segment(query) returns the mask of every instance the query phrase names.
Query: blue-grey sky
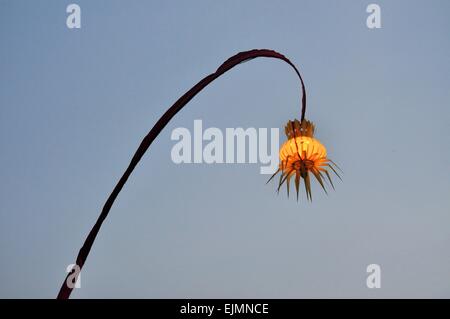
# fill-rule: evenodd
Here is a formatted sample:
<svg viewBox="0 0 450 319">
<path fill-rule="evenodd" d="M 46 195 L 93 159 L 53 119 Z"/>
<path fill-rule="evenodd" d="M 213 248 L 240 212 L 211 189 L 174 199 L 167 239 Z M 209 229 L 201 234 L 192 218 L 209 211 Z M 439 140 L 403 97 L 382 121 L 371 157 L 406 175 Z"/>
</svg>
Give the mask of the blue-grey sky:
<svg viewBox="0 0 450 319">
<path fill-rule="evenodd" d="M 202 119 L 204 127 L 282 127 L 287 120 L 300 117 L 298 79 L 286 63 L 271 59 L 257 59 L 236 67 L 197 96 L 169 124 L 148 151 L 119 196 L 94 245 L 81 276 L 81 288 L 74 291 L 73 298 L 109 297 L 170 298 L 232 297 L 277 298 L 328 297 L 450 297 L 450 90 L 449 1 L 218 1 L 0 1 L 0 297 L 55 297 L 65 276 L 65 267 L 72 262 L 106 199 L 145 134 L 172 103 L 200 79 L 216 69 L 230 55 L 253 48 L 270 48 L 285 54 L 301 69 L 308 91 L 307 117 L 316 124 L 317 137 L 327 146 L 329 155 L 344 169 L 343 182 L 336 182 L 336 190 L 326 196 L 315 183 L 312 203 L 287 199 L 285 193 L 276 196 L 276 183 L 264 184 L 269 176 L 259 174 L 259 164 L 177 165 L 170 160 L 172 130 L 180 126 L 192 129 L 194 119 Z M 366 28 L 366 6 L 374 2 L 381 6 L 382 29 Z M 66 28 L 66 6 L 72 2 L 81 6 L 81 29 Z M 366 288 L 366 266 L 373 263 L 381 265 L 381 289 Z"/>
</svg>

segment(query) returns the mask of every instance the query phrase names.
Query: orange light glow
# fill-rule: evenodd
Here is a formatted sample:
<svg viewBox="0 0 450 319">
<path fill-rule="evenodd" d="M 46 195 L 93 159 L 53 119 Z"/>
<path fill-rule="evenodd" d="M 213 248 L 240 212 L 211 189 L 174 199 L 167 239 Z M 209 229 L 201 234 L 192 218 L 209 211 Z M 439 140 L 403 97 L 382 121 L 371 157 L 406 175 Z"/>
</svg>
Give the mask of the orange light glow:
<svg viewBox="0 0 450 319">
<path fill-rule="evenodd" d="M 338 169 L 336 164 L 327 157 L 327 152 L 325 146 L 318 140 L 313 137 L 314 133 L 314 125 L 308 121 L 299 122 L 298 120 L 288 122 L 285 128 L 286 135 L 288 139 L 282 146 L 279 153 L 280 161 L 279 168 L 269 180 L 269 181 L 277 174 L 281 172 L 278 189 L 278 192 L 285 181 L 287 185 L 287 192 L 289 197 L 290 178 L 294 177 L 295 185 L 298 199 L 301 178 L 304 182 L 307 198 L 312 201 L 310 174 L 315 177 L 326 193 L 325 182 L 327 179 L 334 190 L 334 186 L 329 173 L 327 169 L 330 168 L 340 179 L 340 177 L 333 165 Z"/>
</svg>

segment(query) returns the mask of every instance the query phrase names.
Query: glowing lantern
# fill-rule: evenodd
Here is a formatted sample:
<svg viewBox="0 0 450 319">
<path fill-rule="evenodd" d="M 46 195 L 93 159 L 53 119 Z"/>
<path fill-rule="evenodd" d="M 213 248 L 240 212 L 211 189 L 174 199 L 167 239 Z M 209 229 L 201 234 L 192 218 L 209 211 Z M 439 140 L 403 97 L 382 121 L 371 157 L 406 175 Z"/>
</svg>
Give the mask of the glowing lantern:
<svg viewBox="0 0 450 319">
<path fill-rule="evenodd" d="M 289 121 L 285 127 L 285 132 L 288 139 L 282 146 L 279 153 L 280 161 L 279 168 L 268 182 L 276 175 L 281 172 L 278 188 L 278 192 L 285 181 L 287 185 L 287 193 L 289 197 L 290 178 L 294 177 L 297 196 L 298 197 L 301 179 L 304 179 L 305 188 L 307 199 L 312 200 L 310 176 L 312 174 L 317 180 L 326 193 L 324 181 L 326 178 L 334 189 L 334 186 L 327 168 L 330 168 L 340 179 L 340 177 L 333 165 L 338 169 L 337 165 L 327 157 L 327 152 L 325 146 L 318 140 L 314 138 L 314 126 L 312 122 L 305 120 L 301 122 L 295 119 L 294 121 Z"/>
<path fill-rule="evenodd" d="M 269 181 L 279 172 L 281 173 L 278 190 L 287 179 L 288 195 L 290 178 L 295 176 L 295 184 L 297 191 L 297 200 L 301 177 L 304 179 L 307 196 L 311 201 L 310 173 L 314 175 L 325 190 L 323 179 L 325 174 L 333 187 L 327 168 L 330 168 L 339 176 L 331 164 L 335 164 L 327 158 L 326 149 L 320 142 L 313 137 L 314 127 L 311 122 L 304 120 L 306 108 L 306 92 L 304 83 L 299 71 L 295 65 L 283 55 L 273 50 L 257 49 L 238 53 L 227 60 L 213 73 L 209 74 L 201 80 L 176 101 L 160 118 L 144 138 L 132 158 L 130 163 L 111 193 L 105 203 L 99 217 L 85 240 L 76 258 L 76 266 L 81 270 L 88 256 L 96 237 L 114 202 L 133 171 L 145 153 L 156 138 L 173 117 L 193 98 L 208 85 L 223 74 L 241 63 L 260 57 L 275 58 L 286 62 L 293 68 L 300 80 L 302 93 L 301 122 L 297 120 L 289 121 L 286 127 L 286 133 L 288 140 L 282 147 L 280 151 L 280 164 L 279 168 Z M 68 299 L 75 285 L 68 285 L 72 282 L 73 272 L 69 272 L 64 280 L 58 295 L 58 299 Z"/>
</svg>

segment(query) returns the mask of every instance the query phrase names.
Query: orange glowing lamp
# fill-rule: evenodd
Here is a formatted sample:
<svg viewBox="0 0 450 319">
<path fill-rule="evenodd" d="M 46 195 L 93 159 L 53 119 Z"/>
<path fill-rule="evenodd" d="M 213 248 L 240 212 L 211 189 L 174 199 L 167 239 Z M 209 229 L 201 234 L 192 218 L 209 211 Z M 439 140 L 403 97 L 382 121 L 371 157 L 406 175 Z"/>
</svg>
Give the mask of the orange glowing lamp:
<svg viewBox="0 0 450 319">
<path fill-rule="evenodd" d="M 325 147 L 318 139 L 314 138 L 314 124 L 307 120 L 300 121 L 296 120 L 290 121 L 285 125 L 285 132 L 288 139 L 282 146 L 279 153 L 280 163 L 278 169 L 268 182 L 277 174 L 281 173 L 279 181 L 278 192 L 282 186 L 286 181 L 288 197 L 289 195 L 290 179 L 294 178 L 297 196 L 298 197 L 301 179 L 304 181 L 307 199 L 312 200 L 310 175 L 313 175 L 326 193 L 325 182 L 327 179 L 334 190 L 334 186 L 331 177 L 327 169 L 330 168 L 340 179 L 340 177 L 333 165 L 338 169 L 337 165 L 327 157 L 327 152 Z"/>
</svg>

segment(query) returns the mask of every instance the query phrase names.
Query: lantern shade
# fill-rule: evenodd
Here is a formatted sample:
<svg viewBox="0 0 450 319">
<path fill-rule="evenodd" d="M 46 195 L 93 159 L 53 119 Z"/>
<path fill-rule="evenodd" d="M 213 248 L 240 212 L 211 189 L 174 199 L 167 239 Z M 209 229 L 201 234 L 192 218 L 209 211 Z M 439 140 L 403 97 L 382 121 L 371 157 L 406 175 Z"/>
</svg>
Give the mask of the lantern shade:
<svg viewBox="0 0 450 319">
<path fill-rule="evenodd" d="M 285 127 L 286 135 L 288 139 L 281 147 L 279 153 L 280 164 L 278 169 L 269 181 L 276 175 L 281 172 L 278 188 L 278 192 L 282 186 L 286 181 L 288 197 L 289 195 L 290 180 L 293 176 L 298 200 L 300 181 L 303 180 L 304 182 L 307 199 L 312 200 L 310 176 L 312 174 L 326 193 L 325 182 L 328 181 L 334 190 L 334 186 L 329 173 L 327 169 L 330 168 L 340 179 L 340 177 L 333 165 L 338 169 L 337 165 L 327 157 L 327 151 L 324 145 L 318 139 L 314 138 L 314 132 L 315 128 L 312 122 L 306 120 L 302 121 L 294 120 L 287 123 Z"/>
<path fill-rule="evenodd" d="M 288 157 L 299 154 L 303 160 L 310 159 L 325 158 L 327 157 L 327 153 L 326 149 L 322 143 L 317 139 L 305 136 L 297 136 L 299 137 L 292 138 L 286 141 L 282 146 L 279 153 L 280 162 L 286 161 Z"/>
</svg>

